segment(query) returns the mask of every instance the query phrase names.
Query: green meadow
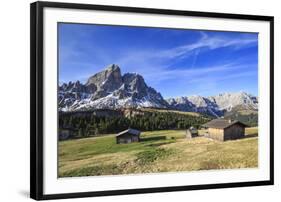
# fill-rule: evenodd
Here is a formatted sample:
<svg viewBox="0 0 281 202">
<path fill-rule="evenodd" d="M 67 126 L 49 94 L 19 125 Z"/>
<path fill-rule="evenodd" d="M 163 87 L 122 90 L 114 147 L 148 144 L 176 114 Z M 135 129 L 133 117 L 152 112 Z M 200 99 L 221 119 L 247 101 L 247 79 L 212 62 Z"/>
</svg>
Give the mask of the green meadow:
<svg viewBox="0 0 281 202">
<path fill-rule="evenodd" d="M 246 138 L 231 141 L 221 142 L 203 137 L 204 130 L 199 130 L 199 137 L 191 139 L 186 139 L 184 130 L 165 130 L 142 132 L 141 137 L 141 141 L 129 144 L 116 144 L 116 140 L 114 134 L 97 137 L 93 137 L 69 140 L 59 142 L 59 177 L 89 176 L 106 175 L 113 175 L 143 173 L 168 172 L 193 171 L 200 170 L 223 169 L 253 168 L 258 166 L 258 128 L 255 127 L 246 129 Z"/>
</svg>

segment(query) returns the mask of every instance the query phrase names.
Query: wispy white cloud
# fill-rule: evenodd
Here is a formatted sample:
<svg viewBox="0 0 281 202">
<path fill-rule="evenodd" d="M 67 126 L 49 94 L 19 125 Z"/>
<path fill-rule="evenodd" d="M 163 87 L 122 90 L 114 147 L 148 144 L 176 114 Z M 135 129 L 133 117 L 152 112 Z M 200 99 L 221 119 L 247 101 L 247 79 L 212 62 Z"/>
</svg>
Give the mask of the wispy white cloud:
<svg viewBox="0 0 281 202">
<path fill-rule="evenodd" d="M 210 36 L 207 34 L 203 32 L 201 32 L 201 38 L 197 41 L 196 42 L 180 46 L 170 49 L 157 52 L 158 53 L 153 56 L 158 57 L 173 58 L 183 56 L 183 55 L 187 56 L 187 57 L 191 55 L 192 51 L 200 49 L 213 50 L 220 48 L 224 48 L 229 47 L 237 50 L 243 48 L 251 46 L 256 44 L 257 43 L 257 39 L 251 38 L 233 38 L 222 36 Z"/>
<path fill-rule="evenodd" d="M 189 84 L 193 84 L 200 83 L 208 81 L 212 81 L 216 82 L 223 81 L 231 79 L 247 77 L 250 76 L 255 75 L 258 73 L 255 71 L 240 71 L 236 72 L 231 72 L 231 74 L 223 74 L 226 72 L 222 72 L 222 76 L 221 74 L 217 76 L 211 75 L 213 76 L 207 75 L 201 77 L 197 77 L 189 80 L 188 81 Z"/>
<path fill-rule="evenodd" d="M 199 49 L 195 51 L 194 56 L 191 67 L 192 69 L 194 67 L 197 61 L 198 56 L 200 52 L 200 47 Z"/>
<path fill-rule="evenodd" d="M 247 91 L 247 89 L 244 89 L 243 86 L 239 86 L 239 83 L 235 86 L 236 79 L 239 79 L 239 82 L 243 81 L 246 82 L 251 82 L 251 83 L 256 81 L 255 78 L 257 76 L 257 72 L 255 71 L 233 71 L 227 74 L 223 73 L 218 75 L 214 74 L 208 75 L 202 75 L 199 77 L 195 77 L 186 81 L 183 85 L 187 86 L 186 91 L 181 94 L 176 95 L 176 97 L 182 96 L 183 95 L 188 96 L 197 94 L 198 95 L 212 95 L 216 94 L 219 89 L 219 92 L 230 92 L 228 88 L 229 86 L 225 85 L 228 83 L 232 86 L 232 92 L 241 91 Z M 249 78 L 253 78 L 250 81 Z"/>
<path fill-rule="evenodd" d="M 183 58 L 193 57 L 192 65 L 183 68 L 186 69 L 195 69 L 198 56 L 202 53 L 215 50 L 215 49 L 228 47 L 235 50 L 245 48 L 257 44 L 257 39 L 253 38 L 237 38 L 222 36 L 216 36 L 218 35 L 211 36 L 204 32 L 200 32 L 200 38 L 196 41 L 192 43 L 187 44 L 178 46 L 168 49 L 150 49 L 134 50 L 130 50 L 124 53 L 122 58 L 121 56 L 117 61 L 113 61 L 118 64 L 122 67 L 125 67 L 126 71 L 132 71 L 141 73 L 148 77 L 152 77 L 155 72 L 159 73 L 162 72 L 167 72 L 167 75 L 171 76 L 176 69 L 182 69 L 182 67 L 173 66 L 173 62 Z M 168 69 L 173 69 L 173 71 L 166 70 Z M 192 72 L 188 70 L 188 74 Z M 222 61 L 219 62 L 222 63 Z"/>
<path fill-rule="evenodd" d="M 170 80 L 185 81 L 186 84 L 189 83 L 201 82 L 206 81 L 206 78 L 211 78 L 219 80 L 224 79 L 232 78 L 240 76 L 246 76 L 246 74 L 242 71 L 245 69 L 250 66 L 248 65 L 241 65 L 233 63 L 228 63 L 228 64 L 206 67 L 200 67 L 176 69 L 171 70 L 169 69 L 158 71 L 154 71 L 147 74 L 145 78 L 149 81 L 156 84 L 165 81 Z"/>
</svg>

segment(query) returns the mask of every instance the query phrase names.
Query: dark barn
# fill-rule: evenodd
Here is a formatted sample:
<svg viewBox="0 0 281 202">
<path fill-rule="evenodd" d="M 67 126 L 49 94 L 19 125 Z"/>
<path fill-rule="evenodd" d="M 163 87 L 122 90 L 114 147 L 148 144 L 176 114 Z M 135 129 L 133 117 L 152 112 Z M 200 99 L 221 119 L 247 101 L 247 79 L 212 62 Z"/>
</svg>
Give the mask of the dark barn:
<svg viewBox="0 0 281 202">
<path fill-rule="evenodd" d="M 232 140 L 242 138 L 245 136 L 245 127 L 248 127 L 245 124 L 236 120 L 236 121 L 227 120 L 223 119 L 215 119 L 203 125 L 203 127 L 209 128 L 207 133 L 206 136 L 207 137 L 217 140 L 222 141 Z"/>
<path fill-rule="evenodd" d="M 133 129 L 128 129 L 126 130 L 121 132 L 116 135 L 116 143 L 119 144 L 125 143 L 138 142 L 140 141 L 140 134 L 141 132 L 137 130 Z"/>
<path fill-rule="evenodd" d="M 70 127 L 63 127 L 65 128 L 60 128 L 59 131 L 59 140 L 66 140 L 73 137 L 77 131 L 74 129 Z"/>
</svg>

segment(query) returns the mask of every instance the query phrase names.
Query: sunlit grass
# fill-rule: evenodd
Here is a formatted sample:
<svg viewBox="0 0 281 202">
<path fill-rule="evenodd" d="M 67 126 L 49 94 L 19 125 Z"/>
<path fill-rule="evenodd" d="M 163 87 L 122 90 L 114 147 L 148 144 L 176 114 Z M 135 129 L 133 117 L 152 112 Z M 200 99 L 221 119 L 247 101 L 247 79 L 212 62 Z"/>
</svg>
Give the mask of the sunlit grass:
<svg viewBox="0 0 281 202">
<path fill-rule="evenodd" d="M 146 132 L 142 132 L 141 137 L 142 141 L 129 144 L 116 144 L 116 142 L 114 134 L 101 137 L 97 137 L 74 140 L 63 141 L 59 143 L 59 177 L 70 176 L 110 175 L 136 173 L 165 172 L 186 171 L 199 170 L 222 169 L 247 168 L 258 167 L 258 128 L 247 128 L 245 139 L 223 142 L 219 142 L 204 137 L 200 137 L 189 139 L 185 139 L 185 131 L 181 130 L 169 130 Z M 200 136 L 205 131 L 199 131 Z"/>
</svg>

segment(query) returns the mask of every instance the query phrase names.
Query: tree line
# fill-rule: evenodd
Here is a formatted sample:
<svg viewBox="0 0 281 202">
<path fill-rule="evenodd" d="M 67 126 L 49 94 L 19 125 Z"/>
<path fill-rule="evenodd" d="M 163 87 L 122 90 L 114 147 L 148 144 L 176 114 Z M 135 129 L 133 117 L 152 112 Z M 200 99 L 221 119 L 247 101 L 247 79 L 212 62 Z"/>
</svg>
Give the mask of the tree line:
<svg viewBox="0 0 281 202">
<path fill-rule="evenodd" d="M 132 128 L 144 131 L 162 130 L 169 129 L 186 129 L 192 126 L 198 128 L 203 124 L 211 120 L 209 117 L 203 116 L 194 116 L 190 115 L 171 112 L 166 113 L 156 112 L 146 112 L 141 115 L 136 115 L 130 118 L 123 116 L 116 117 L 112 116 L 113 117 L 102 116 L 102 117 L 94 115 L 77 116 L 74 114 L 64 114 L 59 116 L 59 129 L 68 128 L 74 131 L 74 136 L 79 137 L 85 137 L 104 134 L 117 133 L 128 128 Z"/>
<path fill-rule="evenodd" d="M 258 114 L 256 114 L 254 113 L 245 115 L 237 113 L 236 114 L 232 114 L 225 117 L 226 118 L 230 118 L 234 120 L 238 120 L 248 125 L 249 126 L 253 127 L 258 126 Z"/>
</svg>

